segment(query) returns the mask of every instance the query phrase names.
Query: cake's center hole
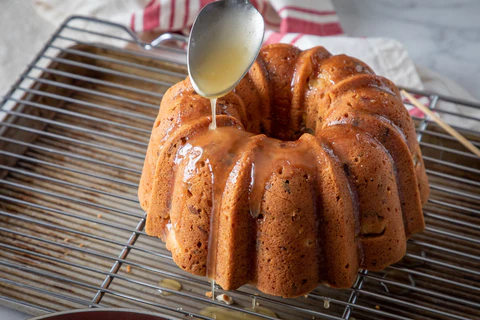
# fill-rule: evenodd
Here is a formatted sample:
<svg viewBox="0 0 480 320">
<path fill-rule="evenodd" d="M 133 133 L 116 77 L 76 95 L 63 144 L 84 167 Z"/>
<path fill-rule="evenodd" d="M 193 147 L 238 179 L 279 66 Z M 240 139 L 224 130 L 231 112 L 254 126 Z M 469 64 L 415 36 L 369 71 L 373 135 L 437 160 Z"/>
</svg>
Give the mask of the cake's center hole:
<svg viewBox="0 0 480 320">
<path fill-rule="evenodd" d="M 271 111 L 270 118 L 268 119 L 269 125 L 264 126 L 260 125 L 260 132 L 252 132 L 257 134 L 259 133 L 267 135 L 267 137 L 288 142 L 298 140 L 303 134 L 307 133 L 315 136 L 315 131 L 312 129 L 307 127 L 303 120 L 303 114 L 299 112 L 295 115 L 292 116 L 291 107 L 271 105 L 270 107 Z"/>
</svg>

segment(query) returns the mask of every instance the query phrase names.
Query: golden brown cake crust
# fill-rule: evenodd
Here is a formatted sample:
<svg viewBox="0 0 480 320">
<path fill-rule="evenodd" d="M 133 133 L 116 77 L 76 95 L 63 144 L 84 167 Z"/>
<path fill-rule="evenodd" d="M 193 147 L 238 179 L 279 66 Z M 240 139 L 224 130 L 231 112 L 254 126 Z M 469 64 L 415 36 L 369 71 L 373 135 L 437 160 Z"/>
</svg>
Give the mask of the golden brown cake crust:
<svg viewBox="0 0 480 320">
<path fill-rule="evenodd" d="M 429 188 L 422 157 L 416 138 L 414 124 L 403 104 L 398 90 L 392 82 L 377 75 L 362 61 L 343 55 L 332 56 L 323 46 L 302 51 L 290 45 L 278 44 L 264 47 L 251 69 L 232 92 L 217 100 L 217 130 L 208 130 L 211 119 L 210 102 L 196 94 L 188 78 L 169 89 L 164 97 L 152 131 L 139 188 L 140 203 L 147 214 L 146 233 L 163 239 L 179 267 L 194 274 L 209 276 L 225 289 L 235 289 L 249 282 L 265 293 L 287 297 L 296 297 L 307 293 L 321 283 L 340 288 L 350 287 L 356 279 L 358 269 L 379 270 L 400 260 L 406 252 L 406 239 L 425 228 L 421 206 L 428 200 Z"/>
</svg>

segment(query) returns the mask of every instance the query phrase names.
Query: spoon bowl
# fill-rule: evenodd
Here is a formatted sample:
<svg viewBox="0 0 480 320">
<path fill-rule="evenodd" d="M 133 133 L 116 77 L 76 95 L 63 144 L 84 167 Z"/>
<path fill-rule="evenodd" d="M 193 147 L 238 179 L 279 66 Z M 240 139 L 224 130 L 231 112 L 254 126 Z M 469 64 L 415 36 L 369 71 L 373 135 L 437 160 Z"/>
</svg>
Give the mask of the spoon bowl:
<svg viewBox="0 0 480 320">
<path fill-rule="evenodd" d="M 263 17 L 248 0 L 225 0 L 211 3 L 204 7 L 198 15 L 193 25 L 189 40 L 187 60 L 190 79 L 196 92 L 202 96 L 211 99 L 220 97 L 231 91 L 246 74 L 257 57 L 263 41 L 264 31 L 264 24 Z"/>
</svg>

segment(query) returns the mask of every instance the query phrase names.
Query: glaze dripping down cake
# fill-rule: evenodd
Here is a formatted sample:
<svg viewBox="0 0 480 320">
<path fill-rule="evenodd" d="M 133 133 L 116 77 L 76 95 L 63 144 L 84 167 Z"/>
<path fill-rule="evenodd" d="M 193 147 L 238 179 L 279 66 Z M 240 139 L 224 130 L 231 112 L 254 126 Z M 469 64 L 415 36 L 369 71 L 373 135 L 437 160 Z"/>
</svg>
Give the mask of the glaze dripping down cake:
<svg viewBox="0 0 480 320">
<path fill-rule="evenodd" d="M 169 89 L 163 98 L 158 116 L 153 127 L 139 188 L 139 199 L 147 215 L 146 232 L 163 240 L 180 268 L 197 275 L 207 275 L 228 291 L 250 283 L 265 293 L 287 297 L 295 297 L 308 293 L 321 282 L 340 289 L 350 287 L 355 280 L 359 269 L 380 270 L 400 260 L 405 254 L 407 238 L 424 229 L 422 206 L 428 199 L 429 187 L 412 119 L 404 107 L 398 90 L 392 82 L 375 74 L 365 63 L 344 55 L 332 55 L 321 46 L 304 51 L 289 45 L 277 44 L 264 47 L 251 69 L 232 92 L 217 100 L 217 130 L 208 130 L 211 119 L 210 101 L 196 94 L 188 78 Z"/>
</svg>

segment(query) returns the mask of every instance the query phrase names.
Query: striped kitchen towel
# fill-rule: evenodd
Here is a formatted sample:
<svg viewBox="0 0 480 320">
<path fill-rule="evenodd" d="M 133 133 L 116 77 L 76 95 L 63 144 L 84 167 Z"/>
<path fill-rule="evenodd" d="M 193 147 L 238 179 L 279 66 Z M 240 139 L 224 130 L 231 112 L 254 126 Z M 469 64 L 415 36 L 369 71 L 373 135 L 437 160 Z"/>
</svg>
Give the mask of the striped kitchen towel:
<svg viewBox="0 0 480 320">
<path fill-rule="evenodd" d="M 265 43 L 275 43 L 288 38 L 288 42 L 293 44 L 305 34 L 321 36 L 333 36 L 344 35 L 338 17 L 330 0 L 251 0 L 251 2 L 264 17 L 266 29 Z M 133 13 L 130 18 L 129 25 L 131 29 L 137 32 L 155 31 L 166 32 L 180 32 L 188 34 L 196 16 L 202 7 L 214 0 L 151 0 L 144 8 Z M 295 34 L 292 38 L 291 34 Z"/>
</svg>

